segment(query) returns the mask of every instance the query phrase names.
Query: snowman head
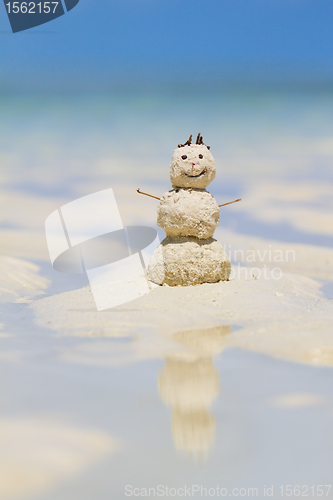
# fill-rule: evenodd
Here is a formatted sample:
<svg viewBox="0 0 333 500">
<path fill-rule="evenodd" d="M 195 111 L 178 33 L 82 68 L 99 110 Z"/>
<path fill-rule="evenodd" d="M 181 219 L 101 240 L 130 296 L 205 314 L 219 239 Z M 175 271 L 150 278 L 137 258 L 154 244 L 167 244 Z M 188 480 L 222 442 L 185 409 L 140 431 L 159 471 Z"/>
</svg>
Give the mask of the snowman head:
<svg viewBox="0 0 333 500">
<path fill-rule="evenodd" d="M 199 133 L 195 144 L 191 144 L 192 134 L 185 144 L 178 145 L 178 148 L 174 151 L 170 168 L 170 177 L 173 187 L 183 187 L 203 189 L 214 179 L 216 170 L 214 158 L 210 152 L 208 146 L 204 145 L 202 137 Z"/>
</svg>

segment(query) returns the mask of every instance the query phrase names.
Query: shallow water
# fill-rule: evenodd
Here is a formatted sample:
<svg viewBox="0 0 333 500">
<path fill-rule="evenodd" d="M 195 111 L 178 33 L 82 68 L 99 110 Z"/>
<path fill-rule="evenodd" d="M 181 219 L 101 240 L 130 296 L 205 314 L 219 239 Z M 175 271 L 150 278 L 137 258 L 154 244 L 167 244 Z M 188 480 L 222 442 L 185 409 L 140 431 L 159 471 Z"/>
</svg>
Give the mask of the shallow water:
<svg viewBox="0 0 333 500">
<path fill-rule="evenodd" d="M 323 292 L 327 298 L 327 299 L 332 300 L 333 300 L 333 283 L 332 281 L 328 281 L 323 284 L 322 289 Z"/>
<path fill-rule="evenodd" d="M 54 419 L 53 426 L 69 418 L 77 429 L 97 429 L 106 436 L 112 436 L 117 442 L 115 449 L 93 461 L 72 477 L 61 477 L 47 494 L 49 500 L 68 498 L 92 499 L 125 498 L 125 486 L 139 488 L 156 488 L 160 485 L 171 488 L 199 485 L 208 488 L 227 488 L 229 497 L 233 488 L 258 488 L 258 498 L 265 498 L 264 488 L 274 486 L 274 498 L 281 498 L 280 486 L 329 484 L 333 462 L 332 454 L 333 370 L 326 368 L 311 368 L 236 349 L 228 349 L 214 356 L 200 353 L 200 346 L 212 345 L 215 352 L 223 348 L 223 336 L 230 334 L 230 328 L 192 331 L 176 336 L 181 349 L 164 359 L 114 366 L 112 353 L 116 353 L 118 361 L 125 357 L 131 343 L 131 339 L 60 339 L 47 332 L 19 333 L 15 338 L 3 339 L 1 372 L 3 376 L 1 419 L 18 419 L 17 433 L 27 419 L 40 421 Z M 71 458 L 71 436 L 59 452 L 65 462 Z M 43 437 L 36 431 L 33 445 L 37 451 L 43 448 Z M 32 498 L 45 498 L 42 484 L 37 484 Z M 194 344 L 199 350 L 191 355 L 185 350 Z M 17 453 L 27 445 L 23 436 Z"/>
</svg>

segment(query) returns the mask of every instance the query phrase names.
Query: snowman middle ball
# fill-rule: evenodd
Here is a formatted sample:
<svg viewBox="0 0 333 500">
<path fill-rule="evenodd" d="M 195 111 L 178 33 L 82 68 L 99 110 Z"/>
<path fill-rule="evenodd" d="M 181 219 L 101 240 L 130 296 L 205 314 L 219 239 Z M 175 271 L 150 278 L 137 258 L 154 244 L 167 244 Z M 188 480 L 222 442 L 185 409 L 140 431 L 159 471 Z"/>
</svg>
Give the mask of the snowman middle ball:
<svg viewBox="0 0 333 500">
<path fill-rule="evenodd" d="M 161 199 L 160 204 L 157 210 L 157 225 L 165 230 L 166 235 L 170 237 L 189 236 L 193 236 L 199 239 L 207 239 L 212 237 L 217 226 L 220 220 L 219 208 L 213 196 L 204 189 L 192 189 L 176 188 L 175 190 L 165 193 Z"/>
</svg>

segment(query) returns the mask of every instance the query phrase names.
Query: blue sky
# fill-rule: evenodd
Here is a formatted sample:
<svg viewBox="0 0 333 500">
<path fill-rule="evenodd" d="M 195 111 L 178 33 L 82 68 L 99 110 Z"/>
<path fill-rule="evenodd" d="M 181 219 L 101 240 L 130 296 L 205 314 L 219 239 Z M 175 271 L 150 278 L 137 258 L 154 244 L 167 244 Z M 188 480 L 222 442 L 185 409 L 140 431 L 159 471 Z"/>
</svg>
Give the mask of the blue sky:
<svg viewBox="0 0 333 500">
<path fill-rule="evenodd" d="M 238 82 L 261 81 L 286 82 L 312 81 L 320 83 L 333 80 L 333 0 L 121 0 L 80 0 L 79 4 L 69 13 L 47 24 L 25 32 L 12 35 L 4 6 L 0 5 L 0 89 L 41 89 L 102 90 L 116 84 L 184 84 L 211 83 L 225 81 Z"/>
</svg>

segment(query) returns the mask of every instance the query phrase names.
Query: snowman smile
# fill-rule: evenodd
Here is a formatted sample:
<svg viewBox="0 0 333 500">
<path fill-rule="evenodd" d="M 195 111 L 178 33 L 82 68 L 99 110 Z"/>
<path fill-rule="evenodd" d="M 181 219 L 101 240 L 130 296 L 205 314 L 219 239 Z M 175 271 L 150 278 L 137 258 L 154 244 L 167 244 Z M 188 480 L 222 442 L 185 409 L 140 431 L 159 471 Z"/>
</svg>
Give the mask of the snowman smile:
<svg viewBox="0 0 333 500">
<path fill-rule="evenodd" d="M 205 168 L 202 172 L 196 175 L 191 175 L 184 172 L 187 177 L 194 178 L 200 177 L 206 173 L 207 171 Z"/>
</svg>

